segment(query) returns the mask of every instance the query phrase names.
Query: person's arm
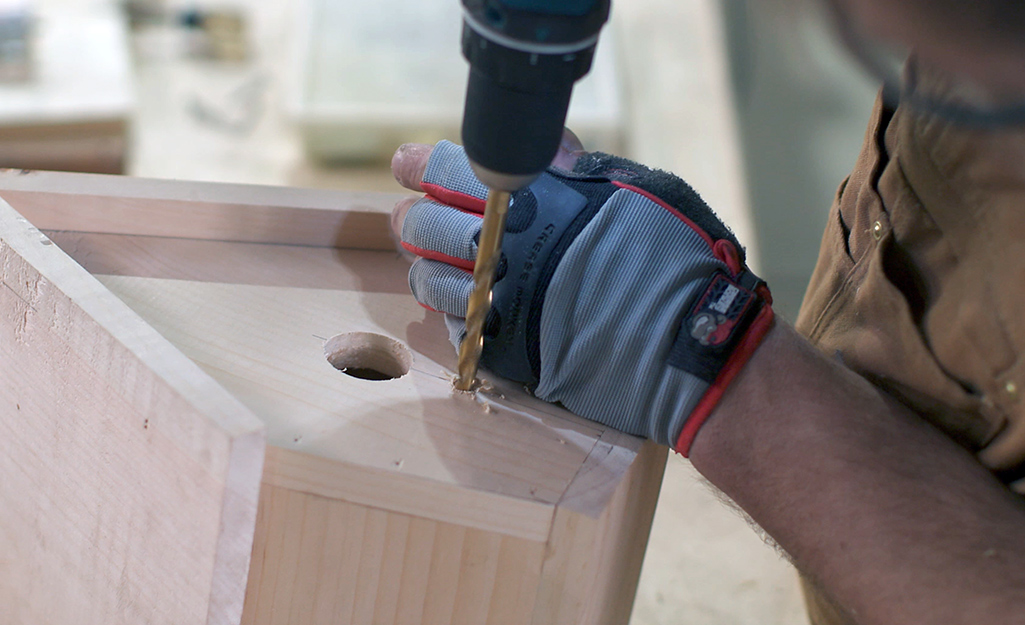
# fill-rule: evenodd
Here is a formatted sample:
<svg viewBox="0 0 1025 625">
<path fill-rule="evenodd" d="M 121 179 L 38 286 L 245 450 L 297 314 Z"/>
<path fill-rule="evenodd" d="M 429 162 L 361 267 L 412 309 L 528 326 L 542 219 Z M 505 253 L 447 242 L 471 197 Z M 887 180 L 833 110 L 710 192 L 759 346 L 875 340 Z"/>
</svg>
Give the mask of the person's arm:
<svg viewBox="0 0 1025 625">
<path fill-rule="evenodd" d="M 1025 618 L 1025 500 L 1008 490 L 966 450 L 842 365 L 821 355 L 791 328 L 778 322 L 731 386 L 694 441 L 690 456 L 695 467 L 750 515 L 792 558 L 797 566 L 861 624 L 1021 623 Z"/>
</svg>

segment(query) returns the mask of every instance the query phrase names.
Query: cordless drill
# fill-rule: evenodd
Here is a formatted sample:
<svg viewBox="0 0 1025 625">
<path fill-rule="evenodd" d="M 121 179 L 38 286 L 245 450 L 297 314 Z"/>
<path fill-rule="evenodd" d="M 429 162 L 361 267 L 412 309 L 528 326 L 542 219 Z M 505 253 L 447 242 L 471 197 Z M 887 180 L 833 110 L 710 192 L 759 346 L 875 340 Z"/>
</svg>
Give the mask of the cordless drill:
<svg viewBox="0 0 1025 625">
<path fill-rule="evenodd" d="M 529 184 L 546 169 L 556 154 L 562 136 L 573 84 L 590 70 L 599 33 L 609 14 L 610 0 L 463 0 L 464 15 L 462 50 L 470 66 L 462 129 L 462 141 L 477 177 L 492 189 L 515 191 Z"/>
<path fill-rule="evenodd" d="M 489 187 L 473 276 L 475 284 L 467 305 L 466 334 L 459 349 L 457 389 L 467 391 L 472 389 L 483 346 L 483 329 L 490 305 L 496 269 L 501 256 L 501 242 L 511 193 L 528 185 L 544 171 L 558 152 L 574 83 L 590 70 L 599 33 L 609 14 L 609 0 L 463 0 L 464 16 L 461 47 L 470 66 L 461 137 L 470 163 L 478 179 Z"/>
</svg>

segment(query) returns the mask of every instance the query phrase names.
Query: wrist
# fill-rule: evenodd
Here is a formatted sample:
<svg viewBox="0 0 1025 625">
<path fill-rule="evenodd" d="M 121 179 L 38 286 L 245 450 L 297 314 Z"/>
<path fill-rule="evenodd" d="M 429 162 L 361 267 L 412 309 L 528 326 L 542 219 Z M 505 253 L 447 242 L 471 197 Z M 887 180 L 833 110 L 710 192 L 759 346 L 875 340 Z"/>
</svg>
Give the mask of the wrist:
<svg viewBox="0 0 1025 625">
<path fill-rule="evenodd" d="M 721 473 L 736 467 L 757 448 L 761 428 L 778 428 L 780 423 L 765 423 L 758 403 L 765 400 L 777 385 L 784 384 L 791 374 L 790 364 L 803 351 L 812 349 L 787 323 L 773 323 L 766 332 L 760 344 L 709 413 L 705 422 L 692 441 L 688 456 L 695 468 L 715 484 Z M 788 363 L 788 367 L 780 367 L 783 362 Z"/>
<path fill-rule="evenodd" d="M 888 450 L 884 422 L 874 415 L 886 414 L 891 419 L 915 424 L 916 429 L 927 426 L 861 377 L 835 360 L 826 357 L 785 322 L 773 325 L 760 346 L 716 406 L 691 446 L 690 460 L 698 471 L 756 518 L 767 512 L 761 507 L 778 505 L 776 498 L 762 498 L 766 490 L 800 491 L 810 483 L 830 483 L 850 471 L 850 450 L 881 452 Z M 905 458 L 893 458 L 895 464 L 907 463 Z M 832 497 L 827 488 L 821 496 Z"/>
</svg>

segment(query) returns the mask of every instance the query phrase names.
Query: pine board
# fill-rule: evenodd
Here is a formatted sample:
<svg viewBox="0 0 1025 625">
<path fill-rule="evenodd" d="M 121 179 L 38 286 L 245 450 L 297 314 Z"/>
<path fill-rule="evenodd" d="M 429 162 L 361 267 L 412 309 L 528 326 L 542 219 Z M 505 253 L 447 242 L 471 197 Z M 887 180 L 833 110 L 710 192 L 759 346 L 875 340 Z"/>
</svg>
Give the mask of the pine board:
<svg viewBox="0 0 1025 625">
<path fill-rule="evenodd" d="M 0 203 L 0 455 L 0 621 L 12 623 L 234 623 L 241 613 L 264 453 L 263 426 L 250 412 L 4 202 Z"/>
</svg>

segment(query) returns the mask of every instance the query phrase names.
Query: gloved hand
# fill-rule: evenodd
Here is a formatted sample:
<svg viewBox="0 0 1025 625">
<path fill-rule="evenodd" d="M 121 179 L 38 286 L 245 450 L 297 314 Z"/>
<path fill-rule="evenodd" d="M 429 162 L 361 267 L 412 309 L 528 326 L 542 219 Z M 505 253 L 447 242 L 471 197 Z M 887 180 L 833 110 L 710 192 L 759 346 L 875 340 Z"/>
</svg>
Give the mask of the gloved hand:
<svg viewBox="0 0 1025 625">
<path fill-rule="evenodd" d="M 538 398 L 559 403 L 578 415 L 670 446 L 685 456 L 699 428 L 773 323 L 769 289 L 745 267 L 743 252 L 734 237 L 690 187 L 676 176 L 612 156 L 595 153 L 581 155 L 570 173 L 554 167 L 526 189 L 513 194 L 480 365 L 498 375 L 527 384 Z M 413 294 L 422 305 L 444 313 L 456 347 L 465 332 L 463 321 L 472 284 L 472 271 L 487 188 L 474 177 L 462 148 L 445 140 L 433 147 L 419 186 L 428 194 L 408 208 L 401 229 L 403 247 L 421 257 L 411 267 L 409 279 Z"/>
</svg>

